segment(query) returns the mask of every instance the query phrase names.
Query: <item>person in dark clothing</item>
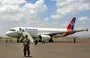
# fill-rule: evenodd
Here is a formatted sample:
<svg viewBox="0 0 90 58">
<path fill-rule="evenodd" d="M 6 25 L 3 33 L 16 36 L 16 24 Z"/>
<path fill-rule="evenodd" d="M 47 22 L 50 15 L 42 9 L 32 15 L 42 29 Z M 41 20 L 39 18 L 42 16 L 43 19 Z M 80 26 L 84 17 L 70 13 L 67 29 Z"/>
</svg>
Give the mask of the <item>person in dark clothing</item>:
<svg viewBox="0 0 90 58">
<path fill-rule="evenodd" d="M 76 43 L 76 39 L 74 37 L 74 43 Z"/>
<path fill-rule="evenodd" d="M 28 56 L 26 55 L 30 56 L 30 49 L 29 51 L 30 45 L 29 47 L 30 43 L 30 40 L 28 39 L 28 35 L 25 35 L 23 43 L 24 49 L 23 47 L 24 55 L 24 56 Z"/>
</svg>

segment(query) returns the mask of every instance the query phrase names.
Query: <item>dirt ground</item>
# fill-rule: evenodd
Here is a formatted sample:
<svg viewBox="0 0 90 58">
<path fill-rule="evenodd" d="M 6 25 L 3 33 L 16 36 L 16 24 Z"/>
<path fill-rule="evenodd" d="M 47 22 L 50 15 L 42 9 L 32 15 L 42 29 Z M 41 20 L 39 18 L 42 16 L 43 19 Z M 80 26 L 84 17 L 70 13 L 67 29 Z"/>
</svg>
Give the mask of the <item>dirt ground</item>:
<svg viewBox="0 0 90 58">
<path fill-rule="evenodd" d="M 90 39 L 80 39 L 79 41 L 78 39 L 76 43 L 73 43 L 73 40 L 68 41 L 70 40 L 65 41 L 64 40 L 62 41 L 58 41 L 60 40 L 53 42 L 55 43 L 48 43 L 44 44 L 40 43 L 36 46 L 32 44 L 31 46 L 30 44 L 31 55 L 32 57 L 30 58 L 90 58 Z M 5 43 L 1 42 L 0 45 L 0 58 L 25 58 L 23 55 L 23 44 L 21 43 L 7 43 L 3 42 Z"/>
</svg>

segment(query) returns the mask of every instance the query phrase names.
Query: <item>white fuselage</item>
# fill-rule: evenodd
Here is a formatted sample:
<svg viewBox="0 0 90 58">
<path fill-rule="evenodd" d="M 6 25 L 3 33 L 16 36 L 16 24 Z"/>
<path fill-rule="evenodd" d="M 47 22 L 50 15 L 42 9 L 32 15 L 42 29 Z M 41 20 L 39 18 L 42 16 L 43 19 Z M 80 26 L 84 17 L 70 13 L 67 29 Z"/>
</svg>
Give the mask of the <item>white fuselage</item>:
<svg viewBox="0 0 90 58">
<path fill-rule="evenodd" d="M 59 32 L 63 33 L 58 36 L 64 36 L 64 35 L 67 31 L 67 29 L 63 29 L 51 28 L 40 28 L 28 27 L 16 27 L 14 28 L 13 28 L 7 32 L 6 33 L 7 36 L 13 37 L 17 37 L 18 35 L 19 28 L 21 28 L 25 31 L 29 33 L 31 36 L 36 37 L 39 35 L 46 34 L 55 33 L 59 33 Z"/>
</svg>

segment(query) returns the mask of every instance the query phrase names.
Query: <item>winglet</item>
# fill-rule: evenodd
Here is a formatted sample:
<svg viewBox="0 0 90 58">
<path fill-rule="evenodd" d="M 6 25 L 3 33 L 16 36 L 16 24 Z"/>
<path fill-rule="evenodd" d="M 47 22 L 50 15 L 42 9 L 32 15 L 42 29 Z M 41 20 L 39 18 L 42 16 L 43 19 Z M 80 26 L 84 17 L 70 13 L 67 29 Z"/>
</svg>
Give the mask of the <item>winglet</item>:
<svg viewBox="0 0 90 58">
<path fill-rule="evenodd" d="M 74 26 L 76 18 L 74 16 L 67 27 L 67 29 L 73 30 L 74 28 Z"/>
</svg>

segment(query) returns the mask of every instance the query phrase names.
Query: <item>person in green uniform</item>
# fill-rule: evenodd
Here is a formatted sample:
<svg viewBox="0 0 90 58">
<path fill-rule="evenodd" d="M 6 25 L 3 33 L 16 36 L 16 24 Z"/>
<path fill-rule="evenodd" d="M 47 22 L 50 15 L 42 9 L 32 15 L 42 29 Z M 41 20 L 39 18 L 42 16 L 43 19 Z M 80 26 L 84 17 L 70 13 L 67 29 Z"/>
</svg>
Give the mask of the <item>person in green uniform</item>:
<svg viewBox="0 0 90 58">
<path fill-rule="evenodd" d="M 23 42 L 24 49 L 23 47 L 24 56 L 30 56 L 30 49 L 29 51 L 30 45 L 29 47 L 30 43 L 30 40 L 28 39 L 28 35 L 25 35 Z"/>
</svg>

